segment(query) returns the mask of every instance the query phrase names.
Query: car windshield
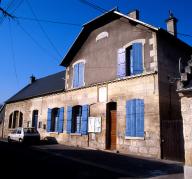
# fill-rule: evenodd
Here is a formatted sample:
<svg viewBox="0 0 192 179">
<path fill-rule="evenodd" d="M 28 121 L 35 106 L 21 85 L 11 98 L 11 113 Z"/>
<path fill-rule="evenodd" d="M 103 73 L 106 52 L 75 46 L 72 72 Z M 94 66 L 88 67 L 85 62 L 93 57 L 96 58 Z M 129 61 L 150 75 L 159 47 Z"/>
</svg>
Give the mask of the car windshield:
<svg viewBox="0 0 192 179">
<path fill-rule="evenodd" d="M 31 134 L 38 133 L 36 129 L 34 128 L 24 128 L 24 133 Z"/>
</svg>

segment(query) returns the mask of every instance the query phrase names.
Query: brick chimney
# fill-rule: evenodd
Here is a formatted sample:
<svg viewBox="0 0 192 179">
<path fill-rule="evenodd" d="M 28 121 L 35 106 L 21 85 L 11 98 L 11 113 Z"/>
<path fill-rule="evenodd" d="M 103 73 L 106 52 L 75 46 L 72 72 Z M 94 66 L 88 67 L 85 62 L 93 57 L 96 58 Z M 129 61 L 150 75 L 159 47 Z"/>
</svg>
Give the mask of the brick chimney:
<svg viewBox="0 0 192 179">
<path fill-rule="evenodd" d="M 166 21 L 167 25 L 167 31 L 171 34 L 176 37 L 177 35 L 177 25 L 178 19 L 174 17 L 173 13 L 170 11 L 169 12 L 169 17 Z"/>
<path fill-rule="evenodd" d="M 31 84 L 35 82 L 36 81 L 36 77 L 32 75 L 30 78 L 30 82 Z"/>
<path fill-rule="evenodd" d="M 136 8 L 136 10 L 134 10 L 128 13 L 128 16 L 134 19 L 140 20 L 139 19 L 139 12 Z"/>
</svg>

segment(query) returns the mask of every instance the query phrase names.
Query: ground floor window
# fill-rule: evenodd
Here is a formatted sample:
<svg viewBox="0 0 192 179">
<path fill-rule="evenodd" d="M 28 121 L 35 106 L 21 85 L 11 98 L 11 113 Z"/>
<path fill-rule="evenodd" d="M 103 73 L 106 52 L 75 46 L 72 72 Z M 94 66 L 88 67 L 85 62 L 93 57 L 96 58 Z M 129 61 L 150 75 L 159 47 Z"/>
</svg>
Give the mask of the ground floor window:
<svg viewBox="0 0 192 179">
<path fill-rule="evenodd" d="M 127 137 L 144 137 L 144 100 L 142 99 L 131 99 L 133 100 L 128 100 L 126 103 L 126 132 L 125 132 Z"/>
<path fill-rule="evenodd" d="M 67 113 L 67 133 L 76 133 L 80 134 L 87 135 L 88 127 L 88 121 L 89 111 L 89 107 L 88 105 L 84 105 L 82 106 L 78 105 L 73 107 L 68 106 Z"/>
<path fill-rule="evenodd" d="M 37 129 L 38 121 L 38 110 L 34 110 L 32 114 L 32 128 L 33 126 L 36 130 Z"/>
<path fill-rule="evenodd" d="M 48 109 L 47 124 L 47 132 L 61 132 L 59 133 L 63 132 L 64 118 L 64 108 L 62 107 L 63 108 L 58 108 Z"/>
<path fill-rule="evenodd" d="M 11 113 L 9 117 L 9 121 L 8 128 L 12 128 L 21 127 L 23 126 L 23 113 L 19 111 L 15 111 Z"/>
</svg>

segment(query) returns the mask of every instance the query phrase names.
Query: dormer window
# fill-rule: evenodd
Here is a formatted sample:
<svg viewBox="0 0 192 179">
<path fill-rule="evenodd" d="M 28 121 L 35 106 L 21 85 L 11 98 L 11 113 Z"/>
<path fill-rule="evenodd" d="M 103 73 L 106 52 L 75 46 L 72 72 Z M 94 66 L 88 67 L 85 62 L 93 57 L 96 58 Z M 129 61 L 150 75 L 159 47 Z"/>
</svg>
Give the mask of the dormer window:
<svg viewBox="0 0 192 179">
<path fill-rule="evenodd" d="M 127 76 L 137 75 L 138 74 L 142 74 L 143 72 L 143 47 L 142 43 L 132 43 L 134 44 L 127 46 L 129 47 L 123 48 L 119 48 L 117 57 L 118 55 L 117 61 L 118 65 L 117 70 L 117 75 L 119 78 Z"/>
<path fill-rule="evenodd" d="M 83 60 L 79 61 L 79 62 L 74 64 L 73 67 L 73 88 L 77 88 L 81 87 L 85 85 L 84 80 L 84 75 L 85 61 L 81 61 Z"/>
</svg>

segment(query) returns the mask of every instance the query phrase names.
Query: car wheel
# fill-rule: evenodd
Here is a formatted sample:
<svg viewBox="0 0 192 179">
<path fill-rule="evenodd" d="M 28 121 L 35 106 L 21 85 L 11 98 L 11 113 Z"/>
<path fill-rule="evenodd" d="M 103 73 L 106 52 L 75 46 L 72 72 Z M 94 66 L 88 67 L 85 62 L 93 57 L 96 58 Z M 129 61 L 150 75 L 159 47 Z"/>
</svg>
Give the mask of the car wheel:
<svg viewBox="0 0 192 179">
<path fill-rule="evenodd" d="M 19 142 L 20 143 L 24 142 L 23 141 L 20 137 Z"/>
</svg>

